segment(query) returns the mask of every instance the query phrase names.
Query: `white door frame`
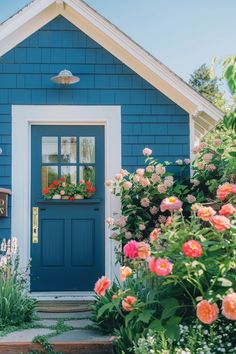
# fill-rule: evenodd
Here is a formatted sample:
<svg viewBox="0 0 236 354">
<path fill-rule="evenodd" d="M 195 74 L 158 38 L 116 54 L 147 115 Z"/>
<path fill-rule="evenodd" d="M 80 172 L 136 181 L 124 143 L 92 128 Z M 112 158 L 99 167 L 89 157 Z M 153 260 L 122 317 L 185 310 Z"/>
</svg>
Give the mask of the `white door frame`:
<svg viewBox="0 0 236 354">
<path fill-rule="evenodd" d="M 31 197 L 30 193 L 31 187 L 31 125 L 103 125 L 105 132 L 105 179 L 110 179 L 118 172 L 121 167 L 121 106 L 94 106 L 50 105 L 12 105 L 12 217 L 11 221 L 12 225 L 12 236 L 17 237 L 20 254 L 21 266 L 24 267 L 28 264 L 30 257 L 31 231 Z M 105 224 L 105 274 L 112 280 L 117 272 L 115 264 L 114 243 L 109 239 L 110 231 Z M 106 189 L 105 192 L 105 218 L 120 211 L 119 201 Z M 68 295 L 82 297 L 92 295 L 88 292 L 44 293 L 41 294 L 47 297 L 66 294 Z"/>
</svg>

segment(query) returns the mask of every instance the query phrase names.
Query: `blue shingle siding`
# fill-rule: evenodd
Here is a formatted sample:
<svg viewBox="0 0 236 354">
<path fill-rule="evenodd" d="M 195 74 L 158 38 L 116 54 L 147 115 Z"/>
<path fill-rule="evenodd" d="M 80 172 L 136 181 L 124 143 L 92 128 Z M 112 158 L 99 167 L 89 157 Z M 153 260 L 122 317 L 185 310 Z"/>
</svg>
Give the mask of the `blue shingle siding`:
<svg viewBox="0 0 236 354">
<path fill-rule="evenodd" d="M 121 105 L 122 119 L 122 161 L 123 167 L 132 170 L 145 161 L 141 152 L 146 145 L 152 148 L 156 157 L 161 161 L 189 157 L 189 133 L 188 114 L 124 64 L 62 17 L 58 17 L 39 30 L 0 58 L 0 146 L 4 152 L 0 156 L 0 186 L 11 189 L 11 104 L 31 104 L 106 105 Z M 56 85 L 49 79 L 65 68 L 71 70 L 74 74 L 80 76 L 80 82 L 70 87 L 65 88 Z M 0 221 L 1 237 L 10 236 L 10 218 Z"/>
</svg>

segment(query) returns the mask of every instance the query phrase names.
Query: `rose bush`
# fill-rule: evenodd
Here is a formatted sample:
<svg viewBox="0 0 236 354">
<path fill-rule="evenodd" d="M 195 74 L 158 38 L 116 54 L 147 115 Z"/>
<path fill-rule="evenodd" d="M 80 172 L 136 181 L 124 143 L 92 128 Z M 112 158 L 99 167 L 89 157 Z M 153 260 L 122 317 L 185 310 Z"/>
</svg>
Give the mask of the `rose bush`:
<svg viewBox="0 0 236 354">
<path fill-rule="evenodd" d="M 117 335 L 117 345 L 119 353 L 126 352 L 128 347 L 132 353 L 133 343 L 137 343 L 139 337 L 146 334 L 149 329 L 163 332 L 166 337 L 172 340 L 178 340 L 180 335 L 180 325 L 198 320 L 208 327 L 221 319 L 233 321 L 236 317 L 236 215 L 235 211 L 236 191 L 236 184 L 229 182 L 218 185 L 214 198 L 218 199 L 222 204 L 220 209 L 215 210 L 211 207 L 202 205 L 198 202 L 205 202 L 203 193 L 196 193 L 195 185 L 177 181 L 170 175 L 165 166 L 159 164 L 151 157 L 151 153 L 145 149 L 148 166 L 144 169 L 138 169 L 134 175 L 122 170 L 115 180 L 106 183 L 113 193 L 121 198 L 122 204 L 122 215 L 117 218 L 109 217 L 107 221 L 112 230 L 112 238 L 118 241 L 122 246 L 122 250 L 118 254 L 118 258 L 121 263 L 120 278 L 103 294 L 97 291 L 100 280 L 96 284 L 97 301 L 94 307 L 94 320 L 100 328 L 106 328 Z M 190 203 L 187 197 L 191 194 L 198 203 Z M 110 317 L 110 328 L 106 323 Z M 209 160 L 213 156 L 208 156 L 204 160 Z"/>
</svg>

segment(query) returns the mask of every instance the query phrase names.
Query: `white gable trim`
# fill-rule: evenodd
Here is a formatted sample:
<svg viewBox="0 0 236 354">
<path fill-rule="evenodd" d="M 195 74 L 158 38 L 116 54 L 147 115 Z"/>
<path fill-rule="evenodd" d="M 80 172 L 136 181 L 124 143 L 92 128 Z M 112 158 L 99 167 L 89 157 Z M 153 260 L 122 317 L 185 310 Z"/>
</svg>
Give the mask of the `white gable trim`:
<svg viewBox="0 0 236 354">
<path fill-rule="evenodd" d="M 195 115 L 199 111 L 203 112 L 215 123 L 223 117 L 223 113 L 208 101 L 191 88 L 191 87 L 159 61 L 132 40 L 116 27 L 81 0 L 34 0 L 32 3 L 0 26 L 0 56 L 4 54 L 41 27 L 59 15 L 63 16 L 114 55 L 155 87 L 185 110 L 191 115 Z"/>
<path fill-rule="evenodd" d="M 40 125 L 103 125 L 105 138 L 105 179 L 111 179 L 121 168 L 121 106 L 101 106 L 43 105 L 14 105 L 12 108 L 12 212 L 11 223 L 12 235 L 17 237 L 21 256 L 21 263 L 22 267 L 26 267 L 30 258 L 31 232 L 31 172 L 31 126 L 35 124 Z M 117 275 L 117 267 L 115 263 L 114 241 L 110 240 L 110 231 L 104 219 L 105 227 L 105 273 L 111 280 Z M 109 216 L 120 213 L 120 205 L 118 201 L 106 187 L 105 194 L 105 219 Z"/>
</svg>

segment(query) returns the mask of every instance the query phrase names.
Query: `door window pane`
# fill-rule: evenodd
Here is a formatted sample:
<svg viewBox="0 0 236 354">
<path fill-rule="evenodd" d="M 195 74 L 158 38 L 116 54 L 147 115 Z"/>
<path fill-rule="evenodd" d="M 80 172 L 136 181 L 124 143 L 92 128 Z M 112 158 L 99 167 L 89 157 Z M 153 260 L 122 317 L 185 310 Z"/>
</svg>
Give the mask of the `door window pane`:
<svg viewBox="0 0 236 354">
<path fill-rule="evenodd" d="M 84 180 L 85 182 L 88 181 L 89 181 L 94 188 L 95 185 L 95 168 L 92 166 L 80 166 L 80 179 Z"/>
<path fill-rule="evenodd" d="M 77 138 L 75 137 L 61 137 L 61 159 L 62 163 L 76 163 L 77 157 Z"/>
<path fill-rule="evenodd" d="M 76 174 L 77 167 L 75 166 L 62 166 L 61 169 L 61 176 L 65 178 L 67 183 L 76 184 L 77 182 L 77 172 Z"/>
<path fill-rule="evenodd" d="M 80 137 L 80 163 L 95 163 L 95 137 Z"/>
<path fill-rule="evenodd" d="M 43 166 L 42 169 L 42 189 L 46 188 L 47 187 L 51 184 L 52 184 L 54 180 L 58 179 L 58 167 L 56 166 Z"/>
<path fill-rule="evenodd" d="M 42 162 L 45 163 L 57 163 L 58 161 L 58 137 L 42 137 Z"/>
</svg>

